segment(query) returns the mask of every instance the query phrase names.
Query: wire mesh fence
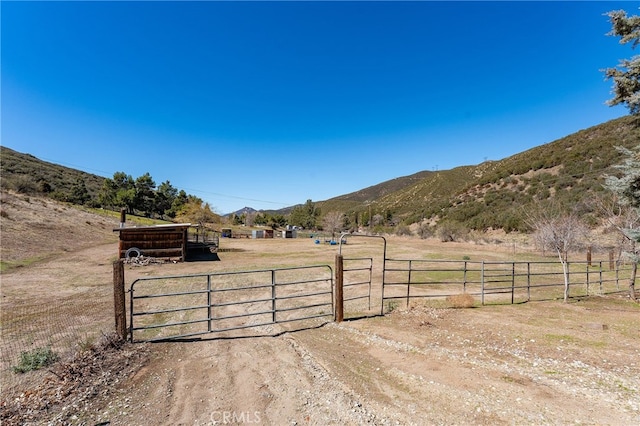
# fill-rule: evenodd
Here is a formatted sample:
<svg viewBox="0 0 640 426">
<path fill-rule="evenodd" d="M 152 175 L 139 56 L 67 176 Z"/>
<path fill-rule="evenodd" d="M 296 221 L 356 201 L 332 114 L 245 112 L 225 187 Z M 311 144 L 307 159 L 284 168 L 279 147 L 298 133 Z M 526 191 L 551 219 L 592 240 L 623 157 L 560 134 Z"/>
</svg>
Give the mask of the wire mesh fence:
<svg viewBox="0 0 640 426">
<path fill-rule="evenodd" d="M 1 335 L 0 354 L 0 376 L 3 392 L 17 387 L 26 388 L 38 382 L 47 372 L 46 368 L 32 370 L 22 365 L 33 354 L 44 351 L 60 359 L 71 356 L 77 351 L 92 345 L 101 335 L 113 332 L 113 295 L 106 291 L 102 291 L 98 294 L 94 293 L 89 297 L 85 294 L 62 296 L 52 295 L 46 298 L 39 294 L 30 299 L 14 301 L 10 304 L 3 304 L 0 313 L 0 331 Z"/>
</svg>

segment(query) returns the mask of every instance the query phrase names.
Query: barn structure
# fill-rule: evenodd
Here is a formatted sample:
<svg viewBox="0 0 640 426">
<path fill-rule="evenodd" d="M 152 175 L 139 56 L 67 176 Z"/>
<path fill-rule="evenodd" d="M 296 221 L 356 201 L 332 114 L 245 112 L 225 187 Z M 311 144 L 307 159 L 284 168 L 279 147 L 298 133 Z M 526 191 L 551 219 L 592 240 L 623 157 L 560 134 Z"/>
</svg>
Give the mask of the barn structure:
<svg viewBox="0 0 640 426">
<path fill-rule="evenodd" d="M 187 223 L 167 224 L 149 226 L 123 227 L 113 230 L 119 233 L 119 245 L 118 250 L 120 258 L 143 255 L 148 257 L 169 258 L 178 258 L 182 261 L 188 261 L 191 253 L 205 250 L 217 251 L 219 240 L 217 236 L 206 232 L 198 226 Z"/>
</svg>

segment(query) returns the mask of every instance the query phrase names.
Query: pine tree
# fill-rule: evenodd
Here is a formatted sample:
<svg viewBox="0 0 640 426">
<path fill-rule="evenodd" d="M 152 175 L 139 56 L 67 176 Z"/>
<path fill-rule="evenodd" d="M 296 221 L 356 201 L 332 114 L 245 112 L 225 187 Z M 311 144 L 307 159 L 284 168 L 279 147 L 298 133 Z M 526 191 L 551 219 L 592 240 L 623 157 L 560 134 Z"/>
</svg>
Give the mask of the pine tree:
<svg viewBox="0 0 640 426">
<path fill-rule="evenodd" d="M 607 79 L 613 79 L 614 84 L 613 89 L 614 97 L 607 102 L 608 105 L 613 106 L 620 104 L 626 105 L 632 115 L 640 116 L 640 55 L 636 55 L 629 59 L 624 59 L 620 61 L 617 67 L 609 68 L 603 70 Z M 608 13 L 612 26 L 612 30 L 607 34 L 613 36 L 620 37 L 620 43 L 623 44 L 631 43 L 633 50 L 640 42 L 640 16 L 634 15 L 629 17 L 624 10 L 617 10 Z"/>
</svg>

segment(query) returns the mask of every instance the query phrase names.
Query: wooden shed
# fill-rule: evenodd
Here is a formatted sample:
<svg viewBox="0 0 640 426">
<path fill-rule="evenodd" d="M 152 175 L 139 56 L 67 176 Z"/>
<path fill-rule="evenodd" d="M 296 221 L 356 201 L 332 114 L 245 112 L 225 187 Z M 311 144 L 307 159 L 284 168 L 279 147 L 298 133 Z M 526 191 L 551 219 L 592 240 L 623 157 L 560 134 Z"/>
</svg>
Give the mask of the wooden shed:
<svg viewBox="0 0 640 426">
<path fill-rule="evenodd" d="M 114 229 L 114 232 L 119 232 L 119 258 L 125 258 L 128 250 L 136 248 L 139 253 L 134 253 L 136 256 L 140 254 L 151 257 L 179 257 L 181 261 L 185 261 L 187 256 L 188 234 L 188 230 L 191 225 L 190 223 L 184 223 L 180 224 L 171 224 L 150 226 L 132 227 L 125 227 Z M 137 250 L 131 250 L 132 253 Z"/>
</svg>

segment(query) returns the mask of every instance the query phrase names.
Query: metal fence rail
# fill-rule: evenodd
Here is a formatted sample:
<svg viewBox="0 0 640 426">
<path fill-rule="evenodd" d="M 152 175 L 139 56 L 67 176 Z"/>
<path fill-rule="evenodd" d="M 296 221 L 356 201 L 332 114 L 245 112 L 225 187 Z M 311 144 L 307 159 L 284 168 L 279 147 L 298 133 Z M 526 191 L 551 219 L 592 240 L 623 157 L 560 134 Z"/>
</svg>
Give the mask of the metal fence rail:
<svg viewBox="0 0 640 426">
<path fill-rule="evenodd" d="M 343 270 L 344 276 L 344 302 L 367 299 L 367 309 L 371 311 L 371 298 L 372 280 L 373 258 L 367 258 L 345 258 L 344 261 L 346 265 Z M 366 293 L 361 293 L 364 286 Z"/>
<path fill-rule="evenodd" d="M 404 300 L 408 306 L 411 299 L 426 298 L 441 298 L 461 293 L 466 293 L 479 297 L 482 304 L 489 302 L 500 303 L 518 303 L 536 298 L 540 300 L 562 297 L 564 289 L 564 273 L 560 262 L 496 261 L 473 261 L 406 259 L 386 259 L 386 267 L 383 273 L 383 291 L 382 302 Z M 567 262 L 570 295 L 574 297 L 597 294 L 607 294 L 620 292 L 620 281 L 629 278 L 631 268 L 623 265 L 615 265 L 612 270 L 609 261 L 576 262 Z"/>
<path fill-rule="evenodd" d="M 129 290 L 129 335 L 131 341 L 152 341 L 191 337 L 211 333 L 258 327 L 333 315 L 333 272 L 330 265 L 311 266 L 232 272 L 138 278 L 132 283 Z"/>
</svg>

